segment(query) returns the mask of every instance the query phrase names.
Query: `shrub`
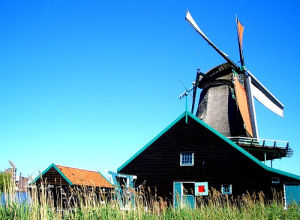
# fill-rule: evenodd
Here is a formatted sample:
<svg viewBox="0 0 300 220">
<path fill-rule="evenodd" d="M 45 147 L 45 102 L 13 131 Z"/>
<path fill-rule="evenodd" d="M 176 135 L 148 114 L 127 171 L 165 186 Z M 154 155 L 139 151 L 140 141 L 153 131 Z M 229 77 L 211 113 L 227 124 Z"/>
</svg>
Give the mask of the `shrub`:
<svg viewBox="0 0 300 220">
<path fill-rule="evenodd" d="M 6 189 L 10 188 L 11 182 L 12 184 L 11 175 L 8 173 L 4 172 L 0 172 L 0 192 L 2 192 Z"/>
</svg>

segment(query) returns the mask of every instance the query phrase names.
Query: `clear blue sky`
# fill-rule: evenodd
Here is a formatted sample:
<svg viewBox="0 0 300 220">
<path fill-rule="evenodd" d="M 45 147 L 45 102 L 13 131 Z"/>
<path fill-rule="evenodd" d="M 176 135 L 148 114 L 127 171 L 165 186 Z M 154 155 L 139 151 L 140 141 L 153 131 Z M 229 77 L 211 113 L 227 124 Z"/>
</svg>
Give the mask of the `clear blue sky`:
<svg viewBox="0 0 300 220">
<path fill-rule="evenodd" d="M 60 1 L 56 0 L 24 1 L 10 1 L 0 2 L 0 148 L 0 171 L 9 166 L 8 160 L 12 160 L 24 175 L 35 175 L 53 163 L 92 170 L 115 170 L 184 111 L 184 100 L 179 101 L 178 96 L 183 90 L 179 79 L 189 88 L 194 79 L 197 67 L 205 71 L 225 61 L 201 39 L 183 18 L 188 9 L 198 24 L 211 40 L 235 61 L 239 60 L 235 23 L 236 14 L 245 27 L 243 44 L 246 66 L 285 106 L 285 115 L 283 119 L 263 107 L 260 103 L 256 103 L 258 126 L 260 137 L 270 139 L 289 140 L 294 152 L 293 157 L 276 161 L 274 167 L 300 175 L 300 141 L 299 86 L 300 76 L 298 67 L 300 58 L 300 1 L 225 1 L 186 1 Z"/>
</svg>

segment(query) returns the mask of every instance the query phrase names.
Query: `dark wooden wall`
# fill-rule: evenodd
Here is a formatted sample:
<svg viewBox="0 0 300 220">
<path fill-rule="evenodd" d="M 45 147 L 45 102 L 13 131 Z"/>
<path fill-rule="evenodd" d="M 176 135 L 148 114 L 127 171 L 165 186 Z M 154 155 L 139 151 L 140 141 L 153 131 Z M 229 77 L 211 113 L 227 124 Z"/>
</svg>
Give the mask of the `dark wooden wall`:
<svg viewBox="0 0 300 220">
<path fill-rule="evenodd" d="M 250 159 L 193 119 L 189 117 L 187 125 L 185 121 L 184 117 L 150 146 L 123 168 L 119 173 L 137 175 L 137 179 L 136 186 L 144 183 L 152 188 L 156 187 L 158 195 L 168 199 L 172 199 L 173 187 L 173 181 L 208 182 L 209 186 L 221 191 L 221 184 L 232 184 L 232 189 L 233 195 L 238 195 L 248 192 L 256 192 L 263 191 L 267 197 L 271 195 L 271 187 L 280 192 L 283 188 L 283 182 L 292 180 L 287 177 L 267 171 Z M 190 166 L 186 167 L 180 166 L 180 152 L 194 152 L 194 166 Z M 271 178 L 280 176 L 280 184 L 272 184 Z"/>
<path fill-rule="evenodd" d="M 36 184 L 39 185 L 41 184 L 41 180 L 44 184 L 50 185 L 68 186 L 70 185 L 57 171 L 56 169 L 52 167 L 40 178 L 36 181 Z"/>
</svg>

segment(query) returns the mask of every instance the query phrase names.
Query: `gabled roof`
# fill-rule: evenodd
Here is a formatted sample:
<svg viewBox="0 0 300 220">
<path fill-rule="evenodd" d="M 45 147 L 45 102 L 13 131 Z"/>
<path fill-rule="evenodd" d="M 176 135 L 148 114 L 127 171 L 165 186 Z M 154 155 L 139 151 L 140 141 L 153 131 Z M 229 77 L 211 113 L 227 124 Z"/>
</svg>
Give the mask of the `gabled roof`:
<svg viewBox="0 0 300 220">
<path fill-rule="evenodd" d="M 86 170 L 64 166 L 59 165 L 51 164 L 42 174 L 35 178 L 35 180 L 31 183 L 34 183 L 40 178 L 44 175 L 52 168 L 54 168 L 71 186 L 75 185 L 82 186 L 103 187 L 113 188 L 113 187 L 109 181 L 99 172 Z"/>
<path fill-rule="evenodd" d="M 186 122 L 187 121 L 191 119 L 197 122 L 209 130 L 229 144 L 231 146 L 250 159 L 254 162 L 259 166 L 268 171 L 271 172 L 285 176 L 298 180 L 300 180 L 300 176 L 276 169 L 267 166 L 252 155 L 248 152 L 236 144 L 219 132 L 198 118 L 191 113 L 187 111 L 186 111 L 183 113 L 174 121 L 161 132 L 156 136 L 142 148 L 135 154 L 130 158 L 121 166 L 118 168 L 117 172 L 121 172 L 121 170 L 125 167 L 133 160 L 137 157 L 146 149 L 150 146 L 165 133 L 182 119 L 185 117 Z"/>
</svg>

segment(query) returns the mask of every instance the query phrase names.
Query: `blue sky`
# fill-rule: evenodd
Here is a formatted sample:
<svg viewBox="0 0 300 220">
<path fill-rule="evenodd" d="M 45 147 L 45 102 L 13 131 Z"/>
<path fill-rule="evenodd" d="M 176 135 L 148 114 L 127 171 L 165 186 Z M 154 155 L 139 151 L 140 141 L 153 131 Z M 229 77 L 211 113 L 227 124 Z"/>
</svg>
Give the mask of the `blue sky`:
<svg viewBox="0 0 300 220">
<path fill-rule="evenodd" d="M 243 43 L 246 67 L 285 105 L 285 117 L 282 119 L 256 102 L 257 118 L 260 137 L 269 139 L 288 140 L 294 151 L 293 157 L 274 162 L 274 167 L 300 175 L 300 154 L 299 73 L 298 66 L 300 58 L 300 1 L 225 1 L 173 1 L 42 1 L 11 1 L 0 2 L 0 139 L 1 152 L 0 171 L 9 166 L 8 160 L 12 160 L 24 175 L 35 175 L 53 163 L 92 170 L 115 170 L 183 112 L 185 108 L 184 100 L 178 100 L 178 95 L 184 91 L 179 79 L 189 88 L 195 77 L 196 69 L 200 67 L 203 72 L 225 61 L 184 21 L 185 11 L 189 10 L 200 27 L 213 42 L 238 63 L 239 58 L 235 24 L 235 14 L 245 27 Z"/>
</svg>

